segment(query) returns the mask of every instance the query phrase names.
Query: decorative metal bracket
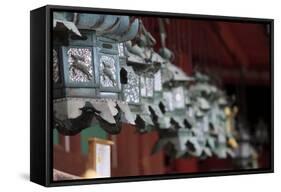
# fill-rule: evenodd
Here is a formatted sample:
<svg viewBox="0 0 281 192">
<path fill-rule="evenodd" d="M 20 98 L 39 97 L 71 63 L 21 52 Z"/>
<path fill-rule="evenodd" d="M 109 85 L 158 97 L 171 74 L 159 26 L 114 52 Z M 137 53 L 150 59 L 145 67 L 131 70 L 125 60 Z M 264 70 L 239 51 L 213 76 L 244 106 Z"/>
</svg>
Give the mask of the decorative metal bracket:
<svg viewBox="0 0 281 192">
<path fill-rule="evenodd" d="M 82 111 L 81 115 L 76 118 L 67 119 L 65 120 L 61 120 L 55 117 L 55 114 L 54 117 L 54 125 L 53 127 L 57 129 L 61 134 L 66 135 L 75 135 L 82 131 L 84 129 L 90 126 L 92 122 L 92 120 L 96 115 L 96 114 L 101 112 L 99 111 L 97 111 L 90 102 L 86 102 L 84 106 L 85 107 L 80 108 L 81 112 Z"/>
<path fill-rule="evenodd" d="M 83 107 L 79 108 L 81 114 L 74 118 L 69 118 L 65 117 L 63 118 L 55 112 L 54 119 L 54 125 L 53 127 L 57 129 L 61 134 L 66 135 L 74 135 L 91 126 L 93 122 L 98 121 L 101 126 L 107 133 L 112 134 L 116 134 L 120 133 L 122 126 L 122 122 L 126 121 L 134 125 L 134 119 L 131 113 L 126 105 L 118 102 L 110 101 L 97 101 L 99 102 L 103 102 L 105 103 L 96 106 L 89 101 L 86 101 Z M 64 104 L 65 107 L 68 104 Z"/>
</svg>

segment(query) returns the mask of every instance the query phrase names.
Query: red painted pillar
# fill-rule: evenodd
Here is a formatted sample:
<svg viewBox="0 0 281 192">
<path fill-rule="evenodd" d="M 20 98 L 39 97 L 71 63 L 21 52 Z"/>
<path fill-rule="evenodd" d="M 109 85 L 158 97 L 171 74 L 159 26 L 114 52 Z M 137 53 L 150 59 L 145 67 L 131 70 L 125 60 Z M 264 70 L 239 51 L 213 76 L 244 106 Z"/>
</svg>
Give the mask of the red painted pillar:
<svg viewBox="0 0 281 192">
<path fill-rule="evenodd" d="M 175 172 L 178 173 L 191 173 L 198 172 L 198 159 L 195 157 L 188 157 L 190 158 L 186 158 L 176 159 L 175 162 Z"/>
</svg>

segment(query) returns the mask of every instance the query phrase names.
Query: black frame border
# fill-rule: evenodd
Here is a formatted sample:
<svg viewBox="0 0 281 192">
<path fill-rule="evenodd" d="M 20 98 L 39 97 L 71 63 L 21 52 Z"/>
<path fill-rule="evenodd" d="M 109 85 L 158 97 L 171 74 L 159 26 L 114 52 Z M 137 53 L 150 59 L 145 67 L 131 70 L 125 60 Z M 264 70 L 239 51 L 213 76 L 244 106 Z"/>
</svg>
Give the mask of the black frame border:
<svg viewBox="0 0 281 192">
<path fill-rule="evenodd" d="M 143 181 L 191 178 L 219 176 L 244 175 L 247 174 L 272 173 L 274 172 L 274 20 L 272 19 L 228 16 L 206 15 L 180 13 L 160 12 L 133 10 L 99 8 L 81 7 L 52 5 L 47 5 L 32 11 L 31 12 L 31 22 L 32 20 L 32 13 L 39 9 L 43 10 L 43 17 L 45 20 L 45 24 L 44 31 L 39 31 L 44 34 L 45 47 L 40 46 L 45 51 L 44 64 L 45 82 L 44 80 L 45 96 L 45 126 L 43 130 L 40 130 L 45 133 L 43 145 L 45 146 L 39 146 L 44 149 L 43 151 L 45 152 L 44 157 L 40 156 L 36 156 L 35 152 L 32 148 L 33 141 L 37 135 L 39 131 L 32 133 L 34 130 L 31 125 L 30 149 L 31 166 L 30 171 L 30 180 L 45 186 L 60 186 L 83 185 L 90 184 L 113 183 L 126 182 Z M 271 102 L 271 127 L 269 137 L 271 142 L 270 147 L 270 168 L 262 169 L 236 170 L 215 171 L 195 173 L 183 173 L 159 175 L 153 175 L 120 177 L 76 180 L 53 181 L 53 149 L 52 145 L 53 137 L 51 124 L 52 122 L 52 110 L 53 112 L 52 101 L 53 87 L 51 79 L 52 79 L 52 67 L 51 63 L 52 47 L 52 25 L 53 19 L 52 15 L 53 11 L 79 12 L 88 13 L 114 14 L 123 15 L 162 17 L 178 18 L 198 20 L 207 20 L 246 23 L 258 23 L 269 24 L 270 28 L 270 68 Z M 35 169 L 31 167 L 33 162 L 37 167 L 45 163 L 43 171 L 43 178 L 37 179 L 43 181 L 38 181 L 33 177 Z M 38 115 L 37 113 L 31 111 L 31 124 L 35 120 Z M 32 92 L 32 87 L 36 88 L 36 85 L 32 84 L 32 77 L 31 79 L 31 100 L 34 99 L 34 89 Z M 31 38 L 30 45 L 36 47 L 36 42 L 32 42 L 33 38 L 31 33 Z M 30 57 L 36 57 L 31 49 Z M 31 70 L 33 65 L 31 60 Z M 42 85 L 42 81 L 38 83 Z M 31 109 L 33 105 L 31 101 Z M 31 30 L 32 28 L 32 21 L 31 23 Z M 34 161 L 36 158 L 38 162 Z"/>
</svg>

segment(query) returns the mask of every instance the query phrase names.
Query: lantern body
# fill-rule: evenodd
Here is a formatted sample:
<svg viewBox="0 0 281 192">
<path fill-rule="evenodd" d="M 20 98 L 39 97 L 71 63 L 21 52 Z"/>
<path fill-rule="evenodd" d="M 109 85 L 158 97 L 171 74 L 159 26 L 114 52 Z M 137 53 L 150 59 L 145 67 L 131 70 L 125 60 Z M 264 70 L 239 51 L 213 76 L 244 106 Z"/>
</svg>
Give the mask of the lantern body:
<svg viewBox="0 0 281 192">
<path fill-rule="evenodd" d="M 54 41 L 55 45 L 53 51 L 53 66 L 55 70 L 53 70 L 53 80 L 55 89 L 54 98 L 73 97 L 82 97 L 95 98 L 106 97 L 117 99 L 119 98 L 119 92 L 121 91 L 120 78 L 120 69 L 119 52 L 121 51 L 118 42 L 104 37 L 97 36 L 95 31 L 81 30 L 82 37 L 78 37 L 70 34 L 68 36 L 68 43 L 64 44 L 60 41 Z"/>
</svg>

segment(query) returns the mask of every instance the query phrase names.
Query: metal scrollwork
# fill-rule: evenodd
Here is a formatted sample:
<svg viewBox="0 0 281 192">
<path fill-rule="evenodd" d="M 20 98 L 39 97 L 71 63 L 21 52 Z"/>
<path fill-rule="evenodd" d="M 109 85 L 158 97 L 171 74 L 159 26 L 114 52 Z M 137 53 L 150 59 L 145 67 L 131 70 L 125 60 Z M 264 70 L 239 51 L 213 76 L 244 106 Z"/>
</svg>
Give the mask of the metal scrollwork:
<svg viewBox="0 0 281 192">
<path fill-rule="evenodd" d="M 81 115 L 76 118 L 61 120 L 55 117 L 54 115 L 54 128 L 56 128 L 61 134 L 68 135 L 75 135 L 80 132 L 84 129 L 89 127 L 91 124 L 92 120 L 96 114 L 97 114 L 101 113 L 95 109 L 90 102 L 86 102 L 84 106 L 85 107 L 80 108 L 81 112 L 82 112 Z"/>
</svg>

